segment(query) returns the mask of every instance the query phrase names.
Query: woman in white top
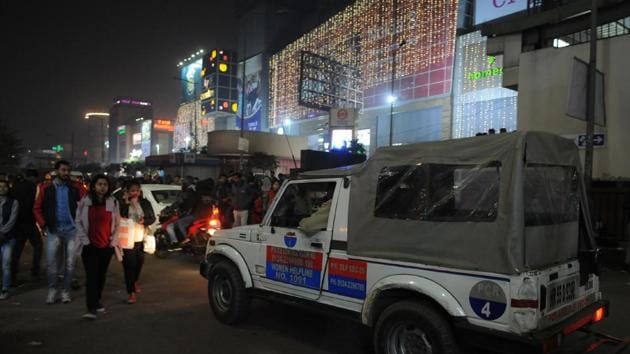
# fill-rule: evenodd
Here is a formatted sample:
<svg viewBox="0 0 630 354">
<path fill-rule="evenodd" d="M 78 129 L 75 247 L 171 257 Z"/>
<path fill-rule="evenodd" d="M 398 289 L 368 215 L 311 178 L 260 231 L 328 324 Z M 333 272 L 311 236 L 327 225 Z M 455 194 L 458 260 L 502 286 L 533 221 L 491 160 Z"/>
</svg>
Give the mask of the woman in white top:
<svg viewBox="0 0 630 354">
<path fill-rule="evenodd" d="M 156 219 L 150 202 L 142 197 L 140 183 L 136 181 L 132 181 L 127 183 L 120 205 L 121 217 L 131 219 L 136 223 L 147 227 L 155 222 Z M 134 247 L 131 249 L 123 249 L 123 264 L 126 288 L 128 295 L 127 303 L 134 304 L 137 300 L 137 293 L 139 293 L 138 281 L 144 261 L 144 252 L 143 241 L 145 233 L 135 233 Z"/>
</svg>

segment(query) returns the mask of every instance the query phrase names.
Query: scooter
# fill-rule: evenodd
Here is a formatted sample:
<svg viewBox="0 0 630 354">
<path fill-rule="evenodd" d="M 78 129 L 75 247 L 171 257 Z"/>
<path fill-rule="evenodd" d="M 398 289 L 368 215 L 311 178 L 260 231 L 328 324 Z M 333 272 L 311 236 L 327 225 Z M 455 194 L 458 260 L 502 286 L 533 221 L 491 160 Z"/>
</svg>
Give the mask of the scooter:
<svg viewBox="0 0 630 354">
<path fill-rule="evenodd" d="M 167 258 L 172 252 L 180 252 L 197 256 L 204 255 L 208 239 L 213 235 L 215 231 L 221 228 L 221 223 L 219 217 L 219 210 L 217 206 L 211 204 L 212 211 L 210 216 L 195 219 L 187 229 L 186 235 L 180 235 L 175 224 L 180 218 L 179 211 L 175 208 L 166 208 L 160 214 L 160 227 L 155 231 L 156 245 L 156 256 L 162 259 Z M 175 238 L 178 242 L 172 242 Z"/>
</svg>

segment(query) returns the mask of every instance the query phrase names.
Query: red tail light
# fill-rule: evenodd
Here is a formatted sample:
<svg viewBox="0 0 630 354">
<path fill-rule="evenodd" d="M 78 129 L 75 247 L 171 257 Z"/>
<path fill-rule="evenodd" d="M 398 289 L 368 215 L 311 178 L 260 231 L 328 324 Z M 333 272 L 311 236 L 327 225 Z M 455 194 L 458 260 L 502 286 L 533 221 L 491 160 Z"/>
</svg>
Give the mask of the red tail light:
<svg viewBox="0 0 630 354">
<path fill-rule="evenodd" d="M 219 216 L 219 211 L 218 207 L 213 207 L 212 211 L 212 215 L 208 223 L 210 229 L 215 230 L 221 229 L 221 224 Z M 210 234 L 212 235 L 214 232 L 213 230 Z"/>
<path fill-rule="evenodd" d="M 593 318 L 593 323 L 595 323 L 601 321 L 605 316 L 605 310 L 602 306 L 595 311 Z"/>
</svg>

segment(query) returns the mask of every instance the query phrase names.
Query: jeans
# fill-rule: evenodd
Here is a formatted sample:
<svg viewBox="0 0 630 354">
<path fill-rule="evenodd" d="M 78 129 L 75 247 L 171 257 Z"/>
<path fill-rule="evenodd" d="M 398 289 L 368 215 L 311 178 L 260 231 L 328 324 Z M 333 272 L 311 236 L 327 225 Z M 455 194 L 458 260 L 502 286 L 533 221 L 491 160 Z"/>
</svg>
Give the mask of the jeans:
<svg viewBox="0 0 630 354">
<path fill-rule="evenodd" d="M 6 292 L 9 288 L 11 283 L 11 266 L 12 250 L 15 243 L 15 238 L 5 242 L 0 246 L 0 254 L 2 258 L 2 290 Z"/>
<path fill-rule="evenodd" d="M 189 226 L 193 223 L 195 219 L 195 215 L 188 215 L 179 219 L 176 223 L 178 229 L 182 238 L 180 239 L 182 240 L 187 238 L 187 231 Z M 178 239 L 181 237 L 176 234 L 176 235 Z"/>
<path fill-rule="evenodd" d="M 19 271 L 19 262 L 25 245 L 27 240 L 29 241 L 33 249 L 33 254 L 31 272 L 32 275 L 37 276 L 40 272 L 40 265 L 41 261 L 43 244 L 41 235 L 34 223 L 32 224 L 17 224 L 15 228 L 15 232 L 17 236 L 13 252 L 11 268 L 12 276 L 15 277 Z"/>
<path fill-rule="evenodd" d="M 234 227 L 247 225 L 248 223 L 248 210 L 233 210 L 234 216 L 234 223 L 233 225 Z"/>
<path fill-rule="evenodd" d="M 78 241 L 76 235 L 76 228 L 68 231 L 57 230 L 56 234 L 49 232 L 47 238 L 47 248 L 46 253 L 47 261 L 48 289 L 56 289 L 58 285 L 58 279 L 57 275 L 58 269 L 58 261 L 62 261 L 58 257 L 58 252 L 60 247 L 64 247 L 65 267 L 63 290 L 70 290 L 74 273 L 75 261 L 77 257 L 77 251 Z"/>
<path fill-rule="evenodd" d="M 91 245 L 87 245 L 83 247 L 82 254 L 82 258 L 85 270 L 86 278 L 86 304 L 89 311 L 96 311 L 99 306 L 106 278 L 107 270 L 114 251 L 112 247 L 98 248 Z"/>
<path fill-rule="evenodd" d="M 124 274 L 126 289 L 128 294 L 135 293 L 135 283 L 138 282 L 139 277 L 144 261 L 144 246 L 143 242 L 134 242 L 134 249 L 123 249 L 123 264 Z"/>
</svg>

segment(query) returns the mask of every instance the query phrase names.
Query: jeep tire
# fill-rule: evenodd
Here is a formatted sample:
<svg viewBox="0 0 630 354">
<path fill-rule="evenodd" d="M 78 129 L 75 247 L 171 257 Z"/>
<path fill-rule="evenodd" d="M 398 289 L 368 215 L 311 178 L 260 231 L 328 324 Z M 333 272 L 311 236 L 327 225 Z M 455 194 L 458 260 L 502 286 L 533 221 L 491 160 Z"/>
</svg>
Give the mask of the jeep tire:
<svg viewBox="0 0 630 354">
<path fill-rule="evenodd" d="M 384 310 L 379 317 L 374 328 L 374 348 L 376 354 L 455 354 L 459 352 L 456 344 L 451 326 L 445 317 L 433 306 L 425 302 L 408 300 L 390 305 Z"/>
<path fill-rule="evenodd" d="M 211 267 L 208 276 L 208 297 L 210 305 L 216 318 L 221 322 L 228 325 L 235 324 L 242 321 L 249 315 L 250 303 L 250 299 L 239 271 L 232 262 L 226 260 L 222 260 Z"/>
</svg>

